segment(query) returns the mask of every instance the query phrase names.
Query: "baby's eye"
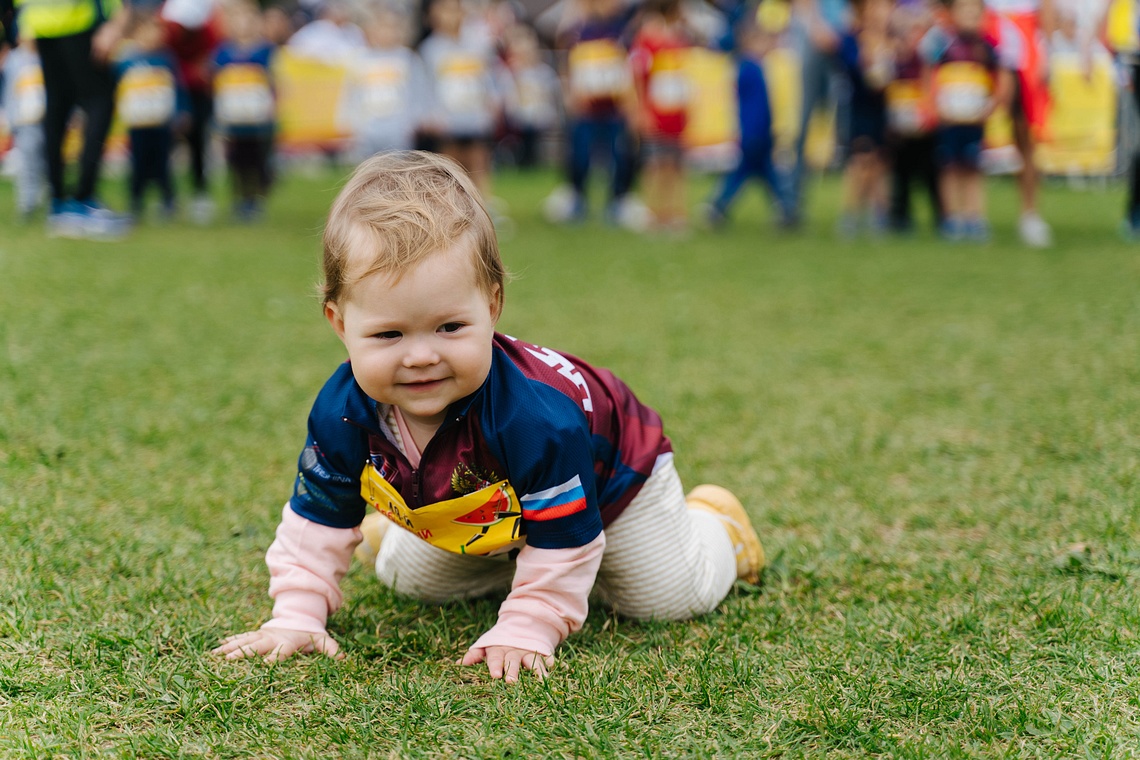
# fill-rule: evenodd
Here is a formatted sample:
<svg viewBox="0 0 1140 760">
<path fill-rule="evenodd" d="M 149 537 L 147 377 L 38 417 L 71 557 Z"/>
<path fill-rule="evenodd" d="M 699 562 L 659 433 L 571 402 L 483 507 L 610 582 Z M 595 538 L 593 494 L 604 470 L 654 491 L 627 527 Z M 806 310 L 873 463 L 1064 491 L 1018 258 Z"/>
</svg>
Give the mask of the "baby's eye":
<svg viewBox="0 0 1140 760">
<path fill-rule="evenodd" d="M 446 333 L 452 333 L 456 332 L 464 326 L 462 323 L 455 322 L 451 322 L 443 325 L 439 328 L 440 331 Z"/>
<path fill-rule="evenodd" d="M 374 334 L 372 337 L 383 340 L 393 340 L 398 339 L 401 335 L 401 333 L 397 331 L 385 331 Z"/>
</svg>

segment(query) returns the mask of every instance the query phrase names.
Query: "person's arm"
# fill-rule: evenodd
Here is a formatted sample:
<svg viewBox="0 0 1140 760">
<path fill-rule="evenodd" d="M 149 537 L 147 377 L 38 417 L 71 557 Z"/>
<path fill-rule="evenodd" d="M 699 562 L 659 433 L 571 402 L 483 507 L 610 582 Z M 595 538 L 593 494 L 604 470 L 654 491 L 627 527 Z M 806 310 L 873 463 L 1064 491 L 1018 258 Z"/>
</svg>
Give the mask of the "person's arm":
<svg viewBox="0 0 1140 760">
<path fill-rule="evenodd" d="M 486 661 L 492 678 L 502 678 L 508 682 L 516 682 L 521 668 L 530 669 L 542 678 L 554 661 L 553 653 L 566 637 L 580 629 L 588 613 L 588 595 L 594 584 L 605 546 L 604 532 L 600 534 L 584 546 L 565 549 L 545 549 L 526 546 L 519 553 L 511 592 L 500 607 L 497 623 L 474 643 L 460 661 L 461 665 L 473 665 Z"/>
<path fill-rule="evenodd" d="M 272 618 L 259 629 L 226 638 L 212 653 L 235 659 L 258 655 L 272 661 L 282 660 L 297 652 L 318 652 L 335 657 L 341 657 L 338 644 L 326 631 L 327 616 L 341 606 L 344 599 L 338 585 L 349 567 L 353 551 L 362 539 L 360 528 L 335 528 L 321 525 L 301 517 L 286 503 L 275 539 L 265 557 L 270 573 L 269 595 L 274 601 Z"/>
<path fill-rule="evenodd" d="M 110 18 L 96 29 L 91 42 L 92 57 L 96 62 L 103 63 L 109 61 L 114 50 L 122 39 L 133 20 L 133 15 L 130 0 L 123 0 Z"/>
<path fill-rule="evenodd" d="M 1008 107 L 1015 91 L 1015 73 L 1006 67 L 1002 66 L 997 68 L 994 93 L 984 114 L 985 119 L 1000 107 Z"/>
</svg>

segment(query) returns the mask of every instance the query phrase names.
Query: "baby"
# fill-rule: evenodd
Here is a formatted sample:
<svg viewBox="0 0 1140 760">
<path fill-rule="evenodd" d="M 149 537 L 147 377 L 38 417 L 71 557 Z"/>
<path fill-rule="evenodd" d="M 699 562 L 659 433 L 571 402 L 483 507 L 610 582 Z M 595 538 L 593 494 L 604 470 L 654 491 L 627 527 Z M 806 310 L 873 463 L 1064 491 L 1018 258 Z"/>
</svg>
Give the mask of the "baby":
<svg viewBox="0 0 1140 760">
<path fill-rule="evenodd" d="M 323 312 L 349 354 L 316 397 L 293 491 L 267 556 L 274 617 L 259 629 L 227 638 L 214 652 L 230 659 L 258 655 L 277 661 L 299 651 L 340 656 L 339 645 L 326 630 L 327 616 L 343 604 L 339 585 L 361 540 L 369 542 L 378 579 L 398 592 L 435 603 L 506 592 L 496 624 L 469 647 L 460 664 L 486 663 L 492 678 L 516 681 L 522 668 L 544 677 L 561 642 L 584 624 L 591 589 L 618 613 L 634 619 L 680 620 L 711 612 L 740 577 L 755 583 L 764 562 L 763 550 L 739 501 L 723 488 L 705 484 L 685 496 L 660 418 L 609 371 L 494 331 L 503 307 L 506 273 L 489 216 L 473 183 L 455 161 L 426 152 L 379 154 L 360 165 L 332 206 L 323 239 Z"/>
</svg>

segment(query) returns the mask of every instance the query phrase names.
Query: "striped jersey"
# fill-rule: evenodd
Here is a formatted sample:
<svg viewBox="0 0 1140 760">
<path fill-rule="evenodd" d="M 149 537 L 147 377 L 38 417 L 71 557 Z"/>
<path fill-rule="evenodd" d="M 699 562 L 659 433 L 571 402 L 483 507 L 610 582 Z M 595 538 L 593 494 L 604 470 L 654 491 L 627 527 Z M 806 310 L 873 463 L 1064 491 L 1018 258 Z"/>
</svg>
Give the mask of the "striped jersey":
<svg viewBox="0 0 1140 760">
<path fill-rule="evenodd" d="M 371 505 L 438 546 L 463 553 L 492 554 L 512 542 L 553 549 L 582 546 L 593 540 L 629 504 L 651 473 L 658 456 L 672 450 L 658 414 L 637 400 L 629 387 L 607 370 L 590 366 L 574 357 L 495 333 L 490 372 L 478 391 L 450 405 L 445 421 L 425 447 L 418 467 L 413 467 L 383 421 L 389 409 L 368 397 L 355 381 L 348 361 L 337 369 L 319 393 L 309 417 L 307 442 L 301 454 L 290 507 L 300 516 L 323 525 L 344 528 L 358 525 Z"/>
</svg>

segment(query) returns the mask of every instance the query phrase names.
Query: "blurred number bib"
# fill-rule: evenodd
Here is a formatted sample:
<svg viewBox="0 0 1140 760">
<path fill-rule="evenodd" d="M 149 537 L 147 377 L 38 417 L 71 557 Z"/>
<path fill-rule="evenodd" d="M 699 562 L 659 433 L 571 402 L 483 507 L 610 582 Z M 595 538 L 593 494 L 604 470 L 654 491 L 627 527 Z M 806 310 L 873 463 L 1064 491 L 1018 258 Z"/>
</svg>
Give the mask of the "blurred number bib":
<svg viewBox="0 0 1140 760">
<path fill-rule="evenodd" d="M 936 105 L 938 114 L 942 121 L 949 124 L 977 124 L 982 122 L 984 113 L 993 89 L 992 77 L 985 67 L 980 64 L 971 62 L 950 62 L 938 67 L 935 79 Z"/>
<path fill-rule="evenodd" d="M 403 498 L 379 473 L 370 462 L 361 475 L 361 494 L 365 501 L 398 525 L 404 527 L 432 545 L 454 553 L 486 556 L 508 551 L 521 543 L 521 505 L 511 485 L 504 480 L 463 496 L 413 509 L 408 507 Z"/>
<path fill-rule="evenodd" d="M 671 113 L 685 110 L 691 98 L 691 86 L 684 68 L 684 60 L 680 51 L 664 50 L 656 54 L 648 77 L 647 94 L 654 108 L 663 113 Z"/>
<path fill-rule="evenodd" d="M 263 125 L 272 121 L 273 111 L 273 98 L 267 72 L 260 66 L 249 64 L 230 64 L 220 69 L 215 82 L 215 112 L 218 122 L 225 126 L 248 126 Z"/>
<path fill-rule="evenodd" d="M 405 102 L 405 95 L 408 79 L 408 61 L 395 59 L 394 60 L 373 62 L 361 73 L 362 93 L 361 105 L 365 116 L 374 119 L 387 119 L 397 114 Z"/>
<path fill-rule="evenodd" d="M 483 62 L 475 56 L 461 55 L 452 55 L 445 58 L 438 67 L 437 72 L 440 101 L 446 110 L 453 113 L 463 113 L 476 112 L 484 107 L 487 94 L 483 91 L 485 71 Z"/>
<path fill-rule="evenodd" d="M 13 124 L 18 127 L 37 124 L 41 122 L 45 112 L 46 100 L 42 72 L 39 68 L 29 68 L 24 70 L 14 82 Z"/>
<path fill-rule="evenodd" d="M 921 81 L 913 79 L 900 79 L 889 83 L 886 88 L 886 96 L 889 126 L 896 133 L 905 136 L 915 136 L 925 132 L 924 117 L 924 96 Z"/>
<path fill-rule="evenodd" d="M 175 84 L 172 73 L 166 68 L 154 66 L 136 66 L 127 70 L 120 83 L 118 108 L 123 123 L 130 129 L 158 127 L 169 123 L 175 114 L 176 100 Z"/>
<path fill-rule="evenodd" d="M 625 53 L 621 47 L 612 40 L 595 40 L 581 43 L 573 47 L 569 55 L 569 84 L 572 92 L 575 96 L 588 100 L 596 100 L 608 98 L 617 98 L 627 90 L 630 84 L 630 74 Z"/>
</svg>

